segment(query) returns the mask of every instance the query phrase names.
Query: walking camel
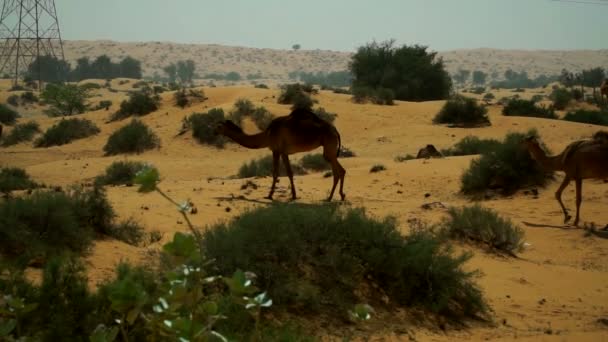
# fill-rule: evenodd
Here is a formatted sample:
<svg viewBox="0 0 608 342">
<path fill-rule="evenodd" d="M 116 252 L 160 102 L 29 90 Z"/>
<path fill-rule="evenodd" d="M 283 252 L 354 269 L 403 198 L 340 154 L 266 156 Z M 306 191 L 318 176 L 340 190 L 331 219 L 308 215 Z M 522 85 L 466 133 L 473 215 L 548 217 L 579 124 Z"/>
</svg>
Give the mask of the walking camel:
<svg viewBox="0 0 608 342">
<path fill-rule="evenodd" d="M 293 175 L 288 155 L 300 152 L 310 151 L 320 146 L 323 146 L 323 157 L 331 164 L 333 175 L 333 185 L 327 201 L 331 201 L 338 182 L 340 181 L 339 192 L 342 200 L 346 199 L 343 191 L 344 179 L 346 171 L 337 160 L 341 145 L 341 139 L 338 131 L 333 125 L 319 118 L 316 114 L 304 109 L 296 109 L 288 115 L 274 119 L 265 131 L 250 135 L 243 132 L 241 128 L 228 119 L 216 127 L 216 133 L 226 136 L 242 146 L 252 149 L 269 148 L 273 155 L 273 179 L 270 191 L 266 198 L 272 199 L 279 174 L 279 157 L 283 161 L 290 181 L 292 200 L 296 200 L 296 191 L 293 180 Z"/>
<path fill-rule="evenodd" d="M 571 218 L 561 199 L 562 192 L 569 184 L 574 179 L 576 187 L 576 216 L 573 224 L 578 227 L 579 219 L 580 207 L 582 200 L 582 183 L 583 179 L 604 179 L 608 178 L 608 142 L 606 139 L 606 133 L 598 131 L 592 140 L 582 140 L 576 141 L 570 144 L 559 154 L 555 156 L 547 156 L 545 152 L 540 146 L 535 137 L 529 137 L 525 139 L 525 143 L 530 154 L 543 168 L 549 171 L 561 171 L 565 172 L 565 177 L 555 194 L 557 200 L 561 207 L 564 214 L 564 223 L 567 223 Z"/>
</svg>

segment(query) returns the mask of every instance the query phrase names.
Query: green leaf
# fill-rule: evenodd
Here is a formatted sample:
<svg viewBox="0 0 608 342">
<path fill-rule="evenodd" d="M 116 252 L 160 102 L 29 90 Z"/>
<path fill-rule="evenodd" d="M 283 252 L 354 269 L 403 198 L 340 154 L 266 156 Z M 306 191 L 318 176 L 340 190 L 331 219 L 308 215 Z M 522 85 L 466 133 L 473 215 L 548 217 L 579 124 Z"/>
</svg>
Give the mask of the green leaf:
<svg viewBox="0 0 608 342">
<path fill-rule="evenodd" d="M 128 324 L 129 325 L 133 325 L 133 324 L 139 315 L 140 311 L 138 308 L 134 308 L 127 313 L 126 320 Z"/>
<path fill-rule="evenodd" d="M 216 315 L 218 312 L 218 304 L 213 301 L 208 301 L 201 304 L 201 308 L 203 312 L 210 316 Z"/>
<path fill-rule="evenodd" d="M 138 172 L 133 180 L 134 184 L 139 184 L 140 186 L 138 190 L 139 192 L 143 192 L 145 193 L 153 191 L 156 189 L 156 186 L 160 179 L 159 171 L 155 168 L 150 166 L 148 166 Z"/>
<path fill-rule="evenodd" d="M 0 324 L 0 337 L 4 336 L 8 336 L 11 332 L 16 326 L 17 325 L 17 321 L 15 319 L 11 319 L 7 321 Z"/>
<path fill-rule="evenodd" d="M 198 250 L 198 245 L 195 238 L 191 235 L 178 232 L 174 234 L 173 241 L 168 243 L 163 246 L 163 251 L 179 260 L 177 261 L 181 263 L 188 261 L 192 261 L 195 262 L 200 260 L 200 254 Z"/>
<path fill-rule="evenodd" d="M 111 342 L 115 340 L 117 336 L 119 331 L 118 327 L 115 326 L 111 328 L 108 328 L 101 324 L 97 327 L 89 337 L 89 342 Z"/>
</svg>

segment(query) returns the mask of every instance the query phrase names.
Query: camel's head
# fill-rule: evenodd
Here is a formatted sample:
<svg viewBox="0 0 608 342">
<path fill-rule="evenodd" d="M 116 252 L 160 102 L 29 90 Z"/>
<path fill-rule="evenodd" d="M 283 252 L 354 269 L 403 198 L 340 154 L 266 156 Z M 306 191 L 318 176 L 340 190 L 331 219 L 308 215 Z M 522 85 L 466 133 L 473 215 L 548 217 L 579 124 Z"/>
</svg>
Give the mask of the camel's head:
<svg viewBox="0 0 608 342">
<path fill-rule="evenodd" d="M 532 135 L 530 135 L 523 139 L 522 144 L 524 148 L 525 148 L 529 151 L 533 151 L 534 149 L 538 149 L 540 148 L 540 144 L 536 136 Z"/>
<path fill-rule="evenodd" d="M 235 131 L 241 131 L 241 128 L 231 121 L 229 120 L 224 120 L 217 125 L 214 131 L 216 135 L 226 135 L 227 132 Z"/>
</svg>

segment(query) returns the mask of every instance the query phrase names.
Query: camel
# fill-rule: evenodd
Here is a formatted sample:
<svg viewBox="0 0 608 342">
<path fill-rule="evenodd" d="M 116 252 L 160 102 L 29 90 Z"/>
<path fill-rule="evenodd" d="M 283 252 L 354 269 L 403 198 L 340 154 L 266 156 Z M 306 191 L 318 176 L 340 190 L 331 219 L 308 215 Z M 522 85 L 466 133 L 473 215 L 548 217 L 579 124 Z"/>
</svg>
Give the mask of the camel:
<svg viewBox="0 0 608 342">
<path fill-rule="evenodd" d="M 290 164 L 288 155 L 300 152 L 310 151 L 320 146 L 323 146 L 323 157 L 331 164 L 333 175 L 333 185 L 327 201 L 331 201 L 338 182 L 340 180 L 340 187 L 339 192 L 342 200 L 346 199 L 343 191 L 344 179 L 346 171 L 337 160 L 341 145 L 341 139 L 338 131 L 333 125 L 323 120 L 313 113 L 304 109 L 296 109 L 286 116 L 275 118 L 263 132 L 251 135 L 244 133 L 241 128 L 229 120 L 220 123 L 214 132 L 228 137 L 237 143 L 249 149 L 269 148 L 273 155 L 273 179 L 270 191 L 266 198 L 272 200 L 279 173 L 279 157 L 283 161 L 289 178 L 293 201 L 297 198 Z"/>
<path fill-rule="evenodd" d="M 608 104 L 608 79 L 605 79 L 602 83 L 600 87 L 600 98 L 603 99 L 605 95 Z"/>
<path fill-rule="evenodd" d="M 424 148 L 420 149 L 418 153 L 416 158 L 419 159 L 440 158 L 444 156 L 431 144 L 427 144 Z"/>
<path fill-rule="evenodd" d="M 599 131 L 592 139 L 575 141 L 567 146 L 559 155 L 553 156 L 547 156 L 535 137 L 529 137 L 525 139 L 525 143 L 530 154 L 543 168 L 549 171 L 563 171 L 565 175 L 564 179 L 555 194 L 555 197 L 560 205 L 564 215 L 564 223 L 567 223 L 571 218 L 561 199 L 562 192 L 569 184 L 574 179 L 576 186 L 576 216 L 574 222 L 574 226 L 578 226 L 580 215 L 580 207 L 582 200 L 582 183 L 583 179 L 604 179 L 608 178 L 608 143 L 606 139 L 606 133 L 602 132 L 600 135 Z"/>
</svg>

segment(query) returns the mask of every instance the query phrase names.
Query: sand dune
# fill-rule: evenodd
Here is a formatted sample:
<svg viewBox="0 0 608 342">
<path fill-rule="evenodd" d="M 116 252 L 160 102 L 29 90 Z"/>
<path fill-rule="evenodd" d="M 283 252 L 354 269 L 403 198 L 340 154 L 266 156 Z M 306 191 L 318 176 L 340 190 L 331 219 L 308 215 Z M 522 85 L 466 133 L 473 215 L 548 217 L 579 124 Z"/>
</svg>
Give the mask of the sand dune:
<svg viewBox="0 0 608 342">
<path fill-rule="evenodd" d="M 607 327 L 597 323 L 598 318 L 608 318 L 608 240 L 593 236 L 586 236 L 583 230 L 563 226 L 561 213 L 553 194 L 562 178 L 560 174 L 556 181 L 540 191 L 538 199 L 519 193 L 510 197 L 484 201 L 484 205 L 511 219 L 525 230 L 528 246 L 519 259 L 496 257 L 476 248 L 469 268 L 480 268 L 483 274 L 479 281 L 494 312 L 496 327 L 473 327 L 459 331 L 444 332 L 415 327 L 404 321 L 404 327 L 419 340 L 449 341 L 457 339 L 470 340 L 494 339 L 498 340 L 597 341 L 608 339 Z M 430 142 L 439 149 L 449 147 L 467 135 L 500 139 L 509 132 L 536 128 L 552 151 L 559 151 L 573 140 L 592 135 L 599 127 L 585 124 L 530 118 L 501 116 L 499 106 L 489 106 L 492 127 L 469 129 L 449 128 L 431 124 L 432 119 L 444 101 L 416 103 L 397 102 L 395 106 L 357 105 L 352 103 L 348 96 L 322 91 L 316 98 L 328 111 L 337 113 L 336 125 L 342 136 L 342 143 L 358 155 L 341 161 L 347 171 L 345 189 L 349 206 L 364 206 L 372 215 L 397 217 L 404 232 L 408 230 L 407 219 L 415 218 L 436 223 L 445 216 L 445 209 L 423 210 L 421 204 L 438 201 L 448 206 L 461 206 L 471 203 L 459 194 L 460 176 L 475 156 L 394 162 L 395 156 L 415 152 Z M 142 118 L 161 138 L 162 148 L 139 155 L 103 157 L 102 148 L 110 134 L 127 122 L 104 123 L 126 93 L 100 90 L 94 100 L 111 99 L 114 104 L 110 111 L 101 110 L 82 114 L 102 128 L 99 135 L 58 147 L 35 149 L 29 143 L 0 149 L 0 164 L 23 167 L 38 181 L 48 184 L 65 185 L 87 182 L 116 160 L 139 160 L 154 163 L 163 175 L 161 187 L 177 199 L 191 199 L 200 212 L 192 217 L 193 224 L 202 227 L 230 218 L 249 208 L 267 203 L 264 199 L 270 185 L 270 178 L 254 179 L 259 189 L 243 191 L 239 188 L 244 180 L 227 178 L 236 173 L 240 165 L 253 158 L 269 154 L 268 150 L 251 150 L 232 144 L 221 150 L 200 145 L 188 135 L 176 136 L 183 116 L 215 107 L 230 109 L 236 99 L 244 97 L 280 116 L 289 113 L 289 106 L 276 104 L 277 89 L 257 89 L 250 87 L 204 88 L 208 101 L 183 109 L 173 106 L 171 93 L 162 94 L 163 100 L 160 110 Z M 110 201 L 121 218 L 133 217 L 148 229 L 161 231 L 166 242 L 175 231 L 187 231 L 179 214 L 167 201 L 154 194 L 139 194 L 134 187 L 111 187 L 108 191 Z M 110 276 L 119 260 L 143 261 L 148 251 L 158 248 L 159 244 L 138 248 L 114 241 L 100 241 L 87 260 L 92 285 Z M 608 184 L 600 181 L 585 181 L 582 220 L 603 227 L 608 221 Z M 331 181 L 318 173 L 295 177 L 300 202 L 311 203 L 322 201 L 330 189 Z M 276 197 L 277 201 L 287 201 L 290 195 L 286 179 L 281 179 Z M 39 122 L 43 129 L 60 119 L 44 117 L 33 109 L 29 116 Z M 407 340 L 407 335 L 383 332 L 375 334 L 373 340 Z M 574 205 L 574 185 L 564 192 L 564 201 L 571 209 Z M 386 167 L 387 171 L 371 174 L 369 168 L 378 162 Z M 8 83 L 0 85 L 0 94 L 5 97 Z M 246 128 L 251 132 L 255 131 L 252 125 Z M 526 91 L 532 94 L 543 90 Z M 119 87 L 115 79 L 112 87 Z"/>
</svg>

